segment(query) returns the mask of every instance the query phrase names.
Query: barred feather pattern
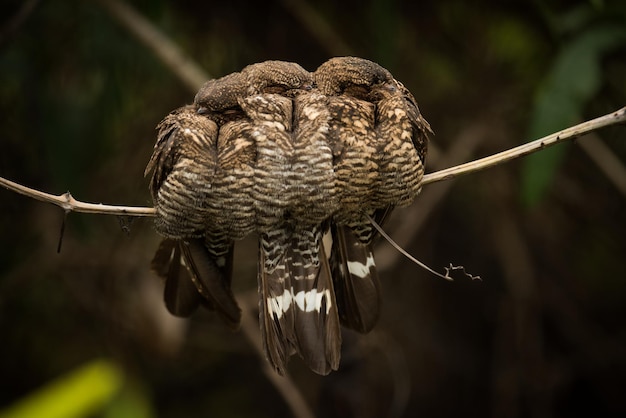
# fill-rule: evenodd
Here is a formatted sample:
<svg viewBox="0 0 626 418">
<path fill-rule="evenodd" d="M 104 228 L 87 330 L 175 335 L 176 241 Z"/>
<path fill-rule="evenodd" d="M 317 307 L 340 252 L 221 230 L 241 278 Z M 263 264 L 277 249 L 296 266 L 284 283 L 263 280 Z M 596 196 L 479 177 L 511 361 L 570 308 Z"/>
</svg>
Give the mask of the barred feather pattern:
<svg viewBox="0 0 626 418">
<path fill-rule="evenodd" d="M 259 235 L 258 277 L 260 322 L 266 356 L 275 370 L 284 374 L 290 355 L 298 353 L 312 370 L 325 375 L 339 366 L 341 338 L 339 323 L 363 333 L 373 328 L 380 313 L 380 288 L 372 246 L 376 231 L 369 222 L 368 214 L 381 225 L 394 207 L 407 205 L 419 194 L 430 127 L 421 115 L 412 94 L 384 68 L 370 61 L 353 57 L 332 58 L 311 74 L 295 63 L 272 61 L 251 65 L 238 72 L 206 83 L 195 96 L 194 105 L 178 109 L 161 121 L 157 142 L 146 172 L 152 171 L 151 190 L 157 211 L 156 231 L 168 238 L 160 248 L 153 264 L 166 280 L 166 304 L 172 313 L 187 317 L 199 304 L 217 311 L 230 326 L 237 327 L 240 313 L 230 289 L 233 258 L 233 242 L 255 232 Z M 329 259 L 321 237 L 329 232 L 332 239 Z"/>
<path fill-rule="evenodd" d="M 352 57 L 332 58 L 319 67 L 314 76 L 320 87 L 329 97 L 332 119 L 329 140 L 333 145 L 337 186 L 341 191 L 340 208 L 333 218 L 332 231 L 333 244 L 330 261 L 335 287 L 340 319 L 343 325 L 361 332 L 368 332 L 376 324 L 380 311 L 380 287 L 371 243 L 376 234 L 367 215 L 382 223 L 395 205 L 407 205 L 417 195 L 423 173 L 422 157 L 416 148 L 425 137 L 420 130 L 419 112 L 411 95 L 386 69 L 371 61 Z"/>
<path fill-rule="evenodd" d="M 192 106 L 185 106 L 169 114 L 157 127 L 159 134 L 154 151 L 146 169 L 146 173 L 153 171 L 150 188 L 157 212 L 156 229 L 163 236 L 176 239 L 202 236 L 203 220 L 205 213 L 202 209 L 203 204 L 211 194 L 211 181 L 217 165 L 216 147 L 218 130 L 216 123 L 197 114 Z"/>
<path fill-rule="evenodd" d="M 268 232 L 282 223 L 290 203 L 288 199 L 288 180 L 291 170 L 291 161 L 293 157 L 293 144 L 291 136 L 291 126 L 293 105 L 291 99 L 275 94 L 263 94 L 245 98 L 240 105 L 251 118 L 254 124 L 251 135 L 255 142 L 257 156 L 254 177 L 255 181 L 252 191 L 252 196 L 254 201 L 258 232 Z"/>
<path fill-rule="evenodd" d="M 155 226 L 158 232 L 165 237 L 178 239 L 203 236 L 205 212 L 201 209 L 210 196 L 212 180 L 217 166 L 217 158 L 216 147 L 218 132 L 216 123 L 196 113 L 193 106 L 185 106 L 169 114 L 158 126 L 159 133 L 153 154 L 146 169 L 146 174 L 153 171 L 150 187 L 157 213 Z"/>
<path fill-rule="evenodd" d="M 256 230 L 255 211 L 255 203 L 251 192 L 255 182 L 256 145 L 252 135 L 252 122 L 245 117 L 239 120 L 228 122 L 220 128 L 217 146 L 218 160 L 219 164 L 216 177 L 213 183 L 213 199 L 207 203 L 208 211 L 205 226 L 207 231 L 214 229 L 220 232 L 231 240 L 239 240 Z"/>
<path fill-rule="evenodd" d="M 289 203 L 289 218 L 298 225 L 317 225 L 326 220 L 340 207 L 336 192 L 335 174 L 332 152 L 328 142 L 330 116 L 326 97 L 315 92 L 299 94 L 294 101 L 294 119 L 296 123 L 293 134 L 293 152 L 288 179 L 288 193 L 286 198 Z"/>
<path fill-rule="evenodd" d="M 324 375 L 338 367 L 341 341 L 338 316 L 327 259 L 320 263 L 320 249 L 322 233 L 321 222 L 329 217 L 335 209 L 332 154 L 325 140 L 328 129 L 328 113 L 322 96 L 311 93 L 303 93 L 295 98 L 295 104 L 286 98 L 273 95 L 259 95 L 248 98 L 242 106 L 255 122 L 253 134 L 257 144 L 257 159 L 254 194 L 256 198 L 260 256 L 259 267 L 260 319 L 264 345 L 269 361 L 280 374 L 284 373 L 288 356 L 297 352 L 311 369 Z M 290 124 L 292 119 L 298 122 L 297 127 Z"/>
<path fill-rule="evenodd" d="M 155 257 L 156 264 L 162 264 L 161 272 L 166 272 L 165 298 L 167 306 L 174 315 L 185 316 L 190 315 L 198 304 L 197 299 L 190 296 L 191 283 L 201 297 L 200 301 L 208 307 L 216 309 L 229 325 L 236 328 L 241 314 L 230 289 L 230 261 L 232 257 L 232 245 L 224 234 L 206 225 L 210 212 L 207 207 L 207 202 L 213 201 L 214 181 L 217 175 L 219 165 L 217 153 L 218 126 L 214 121 L 198 113 L 195 106 L 185 106 L 171 113 L 158 126 L 159 133 L 153 154 L 146 169 L 146 174 L 152 171 L 151 190 L 157 214 L 155 225 L 158 232 L 165 237 L 174 240 L 174 245 L 163 245 Z M 180 266 L 185 266 L 189 274 L 182 273 Z"/>
<path fill-rule="evenodd" d="M 428 124 L 421 116 L 417 107 L 407 95 L 403 86 L 397 82 L 393 91 L 383 90 L 384 97 L 377 105 L 377 123 L 376 131 L 380 146 L 377 153 L 381 159 L 379 170 L 379 176 L 376 186 L 377 193 L 374 199 L 377 208 L 384 208 L 388 206 L 405 206 L 411 203 L 419 193 L 424 172 L 423 162 L 426 144 L 426 132 L 430 129 Z"/>
<path fill-rule="evenodd" d="M 329 101 L 329 111 L 331 115 L 331 127 L 329 138 L 335 160 L 336 179 L 335 184 L 339 198 L 339 209 L 334 217 L 335 221 L 340 224 L 346 224 L 370 204 L 378 171 L 378 159 L 376 153 L 376 139 L 374 129 L 374 105 L 365 101 L 349 96 L 330 96 Z"/>
<path fill-rule="evenodd" d="M 322 241 L 323 227 L 291 231 L 289 238 L 290 242 L 286 253 L 281 254 L 280 261 L 272 271 L 265 268 L 263 259 L 266 252 L 262 248 L 259 266 L 259 293 L 261 297 L 259 305 L 262 335 L 264 348 L 269 361 L 278 373 L 285 374 L 288 357 L 296 353 L 300 355 L 308 366 L 317 373 L 324 375 L 338 368 L 340 356 L 341 338 L 338 314 L 328 260 L 318 255 L 324 251 Z M 274 245 L 261 236 L 261 247 Z"/>
</svg>

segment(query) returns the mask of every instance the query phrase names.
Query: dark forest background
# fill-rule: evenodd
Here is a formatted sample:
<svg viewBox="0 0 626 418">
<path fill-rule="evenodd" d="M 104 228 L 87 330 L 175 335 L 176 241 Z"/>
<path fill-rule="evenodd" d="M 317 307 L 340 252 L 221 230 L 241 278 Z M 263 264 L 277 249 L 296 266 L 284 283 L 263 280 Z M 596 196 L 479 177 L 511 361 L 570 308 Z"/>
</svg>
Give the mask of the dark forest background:
<svg viewBox="0 0 626 418">
<path fill-rule="evenodd" d="M 450 261 L 483 278 L 482 283 L 459 277 L 453 283 L 438 279 L 398 255 L 385 241 L 376 248 L 385 301 L 379 325 L 368 336 L 345 332 L 341 369 L 325 378 L 312 374 L 294 357 L 290 364 L 292 383 L 317 416 L 529 417 L 626 416 L 626 193 L 624 189 L 625 127 L 613 127 L 498 168 L 427 186 L 411 207 L 397 210 L 385 229 L 422 261 L 441 271 Z M 626 105 L 626 2 L 618 0 L 570 1 L 351 1 L 269 0 L 264 2 L 132 1 L 131 5 L 215 78 L 267 59 L 294 61 L 311 70 L 333 55 L 356 55 L 381 63 L 411 90 L 435 132 L 427 163 L 429 172 L 503 150 Z M 61 209 L 0 189 L 0 416 L 177 417 L 290 416 L 288 404 L 264 373 L 264 363 L 242 332 L 230 333 L 213 313 L 200 312 L 186 322 L 169 316 L 162 303 L 162 284 L 148 267 L 159 240 L 148 218 L 129 223 L 110 216 L 68 214 L 61 252 L 56 252 L 63 216 Z M 193 92 L 103 6 L 107 1 L 11 1 L 0 4 L 0 176 L 58 195 L 68 190 L 79 200 L 137 206 L 151 206 L 144 169 L 151 154 L 157 123 L 171 110 L 193 100 Z M 256 305 L 256 252 L 253 239 L 238 246 L 235 286 L 243 306 Z"/>
</svg>

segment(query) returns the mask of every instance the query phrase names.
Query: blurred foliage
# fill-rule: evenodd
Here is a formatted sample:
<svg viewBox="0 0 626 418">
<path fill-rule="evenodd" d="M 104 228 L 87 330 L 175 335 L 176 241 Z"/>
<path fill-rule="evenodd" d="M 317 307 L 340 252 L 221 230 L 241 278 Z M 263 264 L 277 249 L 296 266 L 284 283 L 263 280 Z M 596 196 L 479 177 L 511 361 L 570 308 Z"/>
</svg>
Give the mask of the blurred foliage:
<svg viewBox="0 0 626 418">
<path fill-rule="evenodd" d="M 149 418 L 155 416 L 145 393 L 136 385 L 129 384 L 125 381 L 122 371 L 112 362 L 105 360 L 94 360 L 58 378 L 1 411 L 0 418 L 31 418 L 35 417 L 58 418 L 68 418 L 92 416 L 103 411 L 102 418 Z"/>
<path fill-rule="evenodd" d="M 597 10 L 588 5 L 579 5 L 558 19 L 552 19 L 554 26 L 554 32 L 562 34 L 566 39 L 553 61 L 538 90 L 528 132 L 528 137 L 534 139 L 553 133 L 582 121 L 585 108 L 591 99 L 599 94 L 603 82 L 602 63 L 608 54 L 619 48 L 626 49 L 626 15 L 622 14 L 621 24 L 615 22 L 616 15 L 607 10 Z M 532 155 L 525 160 L 522 175 L 522 190 L 524 202 L 528 205 L 534 205 L 544 196 L 569 147 L 562 146 L 548 149 L 543 152 Z"/>
<path fill-rule="evenodd" d="M 113 393 L 120 390 L 123 381 L 120 371 L 109 362 L 96 360 L 83 366 L 79 369 L 59 378 L 8 408 L 0 411 L 0 418 L 27 418 L 39 416 L 50 418 L 70 418 L 87 416 L 100 409 L 104 403 L 111 399 Z"/>
<path fill-rule="evenodd" d="M 311 407 L 321 416 L 456 416 L 565 417 L 576 413 L 607 417 L 626 415 L 626 323 L 626 291 L 623 266 L 626 201 L 575 143 L 454 182 L 406 247 L 433 268 L 454 261 L 484 278 L 483 284 L 437 281 L 402 259 L 381 270 L 384 304 L 381 322 L 367 337 L 346 332 L 341 370 L 324 378 L 312 375 L 296 358 L 292 362 L 292 376 Z M 312 12 L 331 29 L 336 42 L 329 42 L 291 11 L 295 0 L 207 2 L 136 1 L 131 4 L 215 77 L 270 58 L 294 61 L 311 70 L 340 50 L 380 62 L 412 91 L 435 132 L 428 169 L 442 168 L 440 156 L 479 132 L 479 145 L 470 154 L 476 157 L 499 151 L 626 105 L 625 1 L 619 0 L 475 1 L 309 1 Z M 40 401 L 39 395 L 56 389 L 54 399 L 38 406 L 37 416 L 51 416 L 50 408 L 63 407 L 65 416 L 113 417 L 246 416 L 289 416 L 287 405 L 263 374 L 258 356 L 240 333 L 229 333 L 214 315 L 202 311 L 186 322 L 164 313 L 160 283 L 148 269 L 158 239 L 148 220 L 134 220 L 129 234 L 122 232 L 115 218 L 70 214 L 61 254 L 56 254 L 62 211 L 0 189 L 0 374 L 7 383 L 0 393 L 0 411 L 6 413 L 21 402 Z M 0 176 L 52 193 L 70 191 L 78 200 L 135 205 L 151 204 L 143 172 L 154 145 L 154 127 L 167 112 L 193 99 L 192 93 L 95 1 L 39 2 L 19 26 L 9 24 L 26 2 L 11 0 L 0 3 Z M 243 292 L 255 292 L 256 243 L 245 241 L 237 249 L 235 288 Z M 623 126 L 598 133 L 621 161 L 626 161 Z M 410 210 L 398 209 L 386 227 L 393 236 L 411 228 Z M 426 211 L 441 185 L 427 186 L 413 207 Z"/>
</svg>

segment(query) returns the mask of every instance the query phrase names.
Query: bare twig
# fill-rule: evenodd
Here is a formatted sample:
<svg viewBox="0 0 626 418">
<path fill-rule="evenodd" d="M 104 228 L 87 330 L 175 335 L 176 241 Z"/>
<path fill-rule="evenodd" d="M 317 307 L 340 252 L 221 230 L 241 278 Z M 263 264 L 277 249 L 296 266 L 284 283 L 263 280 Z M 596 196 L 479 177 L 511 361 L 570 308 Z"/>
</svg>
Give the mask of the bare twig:
<svg viewBox="0 0 626 418">
<path fill-rule="evenodd" d="M 454 280 L 450 275 L 451 272 L 456 271 L 461 271 L 465 277 L 467 277 L 473 280 L 482 280 L 479 276 L 475 276 L 467 272 L 463 266 L 454 266 L 451 262 L 448 267 L 444 267 L 445 275 L 437 272 L 410 254 L 402 247 L 396 243 L 372 217 L 366 214 L 366 215 L 370 222 L 383 238 L 389 242 L 399 253 L 403 255 L 411 261 L 425 270 L 436 276 L 446 280 L 452 281 Z"/>
<path fill-rule="evenodd" d="M 402 222 L 391 222 L 386 226 L 390 236 L 404 249 L 418 233 L 429 217 L 443 201 L 452 188 L 454 180 L 438 184 L 440 185 L 424 190 L 418 198 L 419 202 L 408 207 L 395 209 L 395 219 L 402 219 Z M 428 158 L 429 162 L 435 161 L 434 167 L 443 167 L 458 164 L 471 158 L 479 145 L 489 134 L 493 135 L 493 126 L 490 130 L 483 121 L 479 121 L 473 125 L 463 129 L 460 135 L 451 141 L 452 145 L 444 156 L 441 151 L 437 151 L 438 158 L 433 158 L 433 151 L 437 149 L 429 145 Z M 376 267 L 379 272 L 391 268 L 402 255 L 391 246 L 379 245 L 376 249 Z"/>
<path fill-rule="evenodd" d="M 422 182 L 423 185 L 453 178 L 462 175 L 486 169 L 535 152 L 564 141 L 576 138 L 580 136 L 607 126 L 626 123 L 626 106 L 614 112 L 574 126 L 517 147 L 474 161 L 425 175 Z"/>
<path fill-rule="evenodd" d="M 19 184 L 1 177 L 0 178 L 0 185 L 10 190 L 37 200 L 57 205 L 67 212 L 75 212 L 95 214 L 120 215 L 128 216 L 145 217 L 155 216 L 155 208 L 139 207 L 119 206 L 81 202 L 74 199 L 69 192 L 59 195 L 54 195 L 39 191 Z"/>
<path fill-rule="evenodd" d="M 509 150 L 467 163 L 425 175 L 423 181 L 424 185 L 453 178 L 488 168 L 541 150 L 547 147 L 611 125 L 622 124 L 626 122 L 626 107 L 614 112 L 569 128 L 559 132 Z M 146 207 L 132 207 L 87 203 L 75 200 L 69 192 L 56 196 L 23 186 L 19 184 L 0 177 L 0 186 L 32 198 L 57 205 L 67 211 L 98 214 L 136 216 L 138 217 L 155 216 L 155 209 Z"/>
<path fill-rule="evenodd" d="M 136 11 L 124 1 L 116 0 L 98 0 L 101 5 L 121 24 L 155 54 L 192 92 L 197 91 L 205 81 L 211 78 L 205 71 L 190 58 L 173 42 L 149 21 Z"/>
</svg>

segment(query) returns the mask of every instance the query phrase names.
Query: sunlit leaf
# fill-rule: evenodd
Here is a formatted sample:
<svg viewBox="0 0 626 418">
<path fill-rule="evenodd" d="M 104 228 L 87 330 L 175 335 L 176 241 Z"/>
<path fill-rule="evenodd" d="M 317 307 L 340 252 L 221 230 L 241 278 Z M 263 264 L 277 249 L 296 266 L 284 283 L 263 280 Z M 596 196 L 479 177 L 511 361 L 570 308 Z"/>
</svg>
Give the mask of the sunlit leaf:
<svg viewBox="0 0 626 418">
<path fill-rule="evenodd" d="M 0 418 L 32 418 L 36 417 L 55 418 L 71 418 L 86 417 L 97 411 L 119 391 L 124 381 L 121 371 L 112 363 L 106 360 L 95 360 L 56 379 L 0 412 Z"/>
</svg>

